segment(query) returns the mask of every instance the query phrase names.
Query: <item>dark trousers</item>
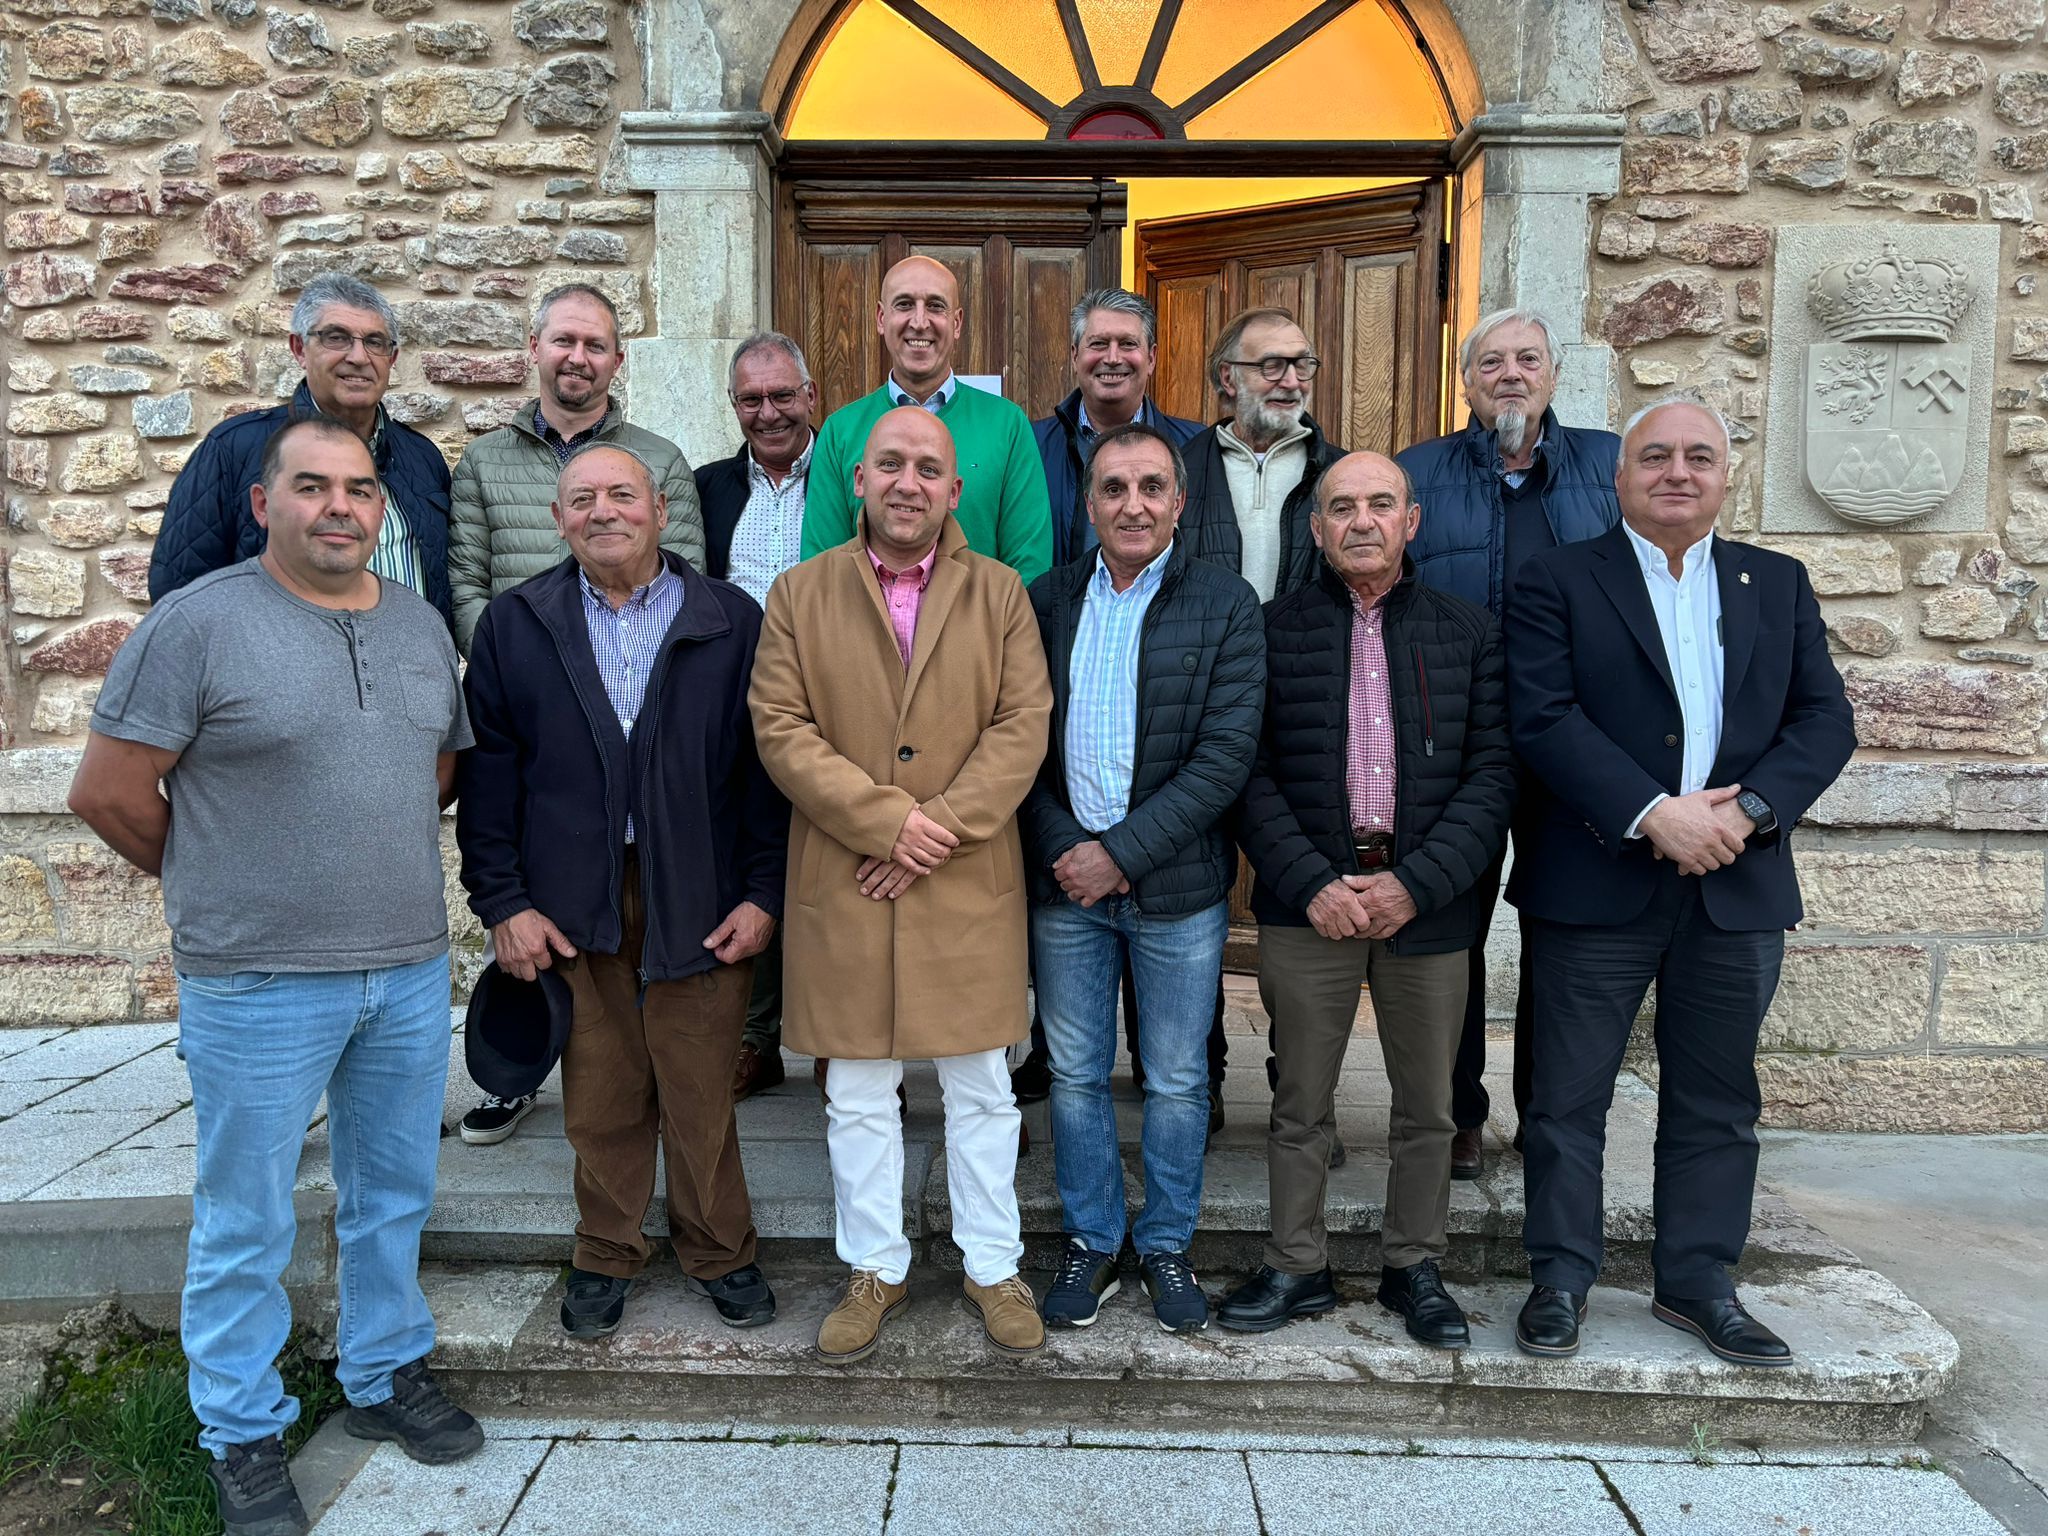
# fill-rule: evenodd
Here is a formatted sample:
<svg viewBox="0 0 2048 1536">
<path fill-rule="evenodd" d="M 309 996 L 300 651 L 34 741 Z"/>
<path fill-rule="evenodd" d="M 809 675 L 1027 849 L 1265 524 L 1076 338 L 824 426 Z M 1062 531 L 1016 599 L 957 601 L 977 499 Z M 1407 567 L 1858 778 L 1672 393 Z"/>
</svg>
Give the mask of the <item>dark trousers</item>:
<svg viewBox="0 0 2048 1536">
<path fill-rule="evenodd" d="M 1658 1117 L 1655 1150 L 1653 1267 L 1659 1292 L 1688 1300 L 1733 1296 L 1731 1273 L 1747 1241 L 1758 1153 L 1755 1125 L 1762 1109 L 1754 1058 L 1762 1019 L 1776 989 L 1785 942 L 1782 931 L 1722 931 L 1706 915 L 1699 881 L 1664 863 L 1649 907 L 1629 923 L 1595 928 L 1528 918 L 1524 964 L 1533 981 L 1535 1066 L 1532 1097 L 1525 1120 L 1526 1242 L 1534 1282 L 1583 1295 L 1597 1278 L 1603 1257 L 1603 1156 L 1607 1116 L 1632 1025 L 1652 980 L 1657 986 Z"/>
<path fill-rule="evenodd" d="M 745 1018 L 744 1040 L 765 1053 L 780 1051 L 782 1031 L 782 926 L 778 923 L 773 936 L 764 950 L 753 959 L 754 978 Z"/>
<path fill-rule="evenodd" d="M 1464 1019 L 1452 1076 L 1452 1105 L 1455 1125 L 1460 1132 L 1484 1126 L 1490 1112 L 1490 1097 L 1485 1086 L 1487 1000 L 1486 945 L 1502 879 L 1503 861 L 1498 860 L 1483 873 L 1476 888 L 1481 915 L 1479 931 L 1468 953 L 1469 974 Z M 1512 1087 L 1518 1126 L 1526 1120 L 1533 1070 L 1532 999 L 1527 954 L 1527 923 L 1523 921 L 1521 958 L 1514 1014 L 1514 1055 Z"/>
<path fill-rule="evenodd" d="M 638 1274 L 653 1254 L 641 1227 L 654 1183 L 657 1139 L 665 1160 L 667 1212 L 672 1245 L 686 1274 L 702 1279 L 716 1278 L 754 1261 L 757 1241 L 741 1159 L 730 1089 L 753 979 L 751 961 L 720 967 L 680 980 L 642 984 L 639 978 L 645 918 L 636 856 L 627 848 L 621 889 L 622 945 L 619 954 L 584 953 L 560 964 L 573 992 L 573 1023 L 561 1062 L 566 1135 L 576 1155 L 574 1186 L 579 1215 L 573 1263 L 578 1268 L 620 1277 Z"/>
<path fill-rule="evenodd" d="M 1138 1045 L 1140 1022 L 1135 989 L 1135 977 L 1127 954 L 1124 959 L 1121 983 L 1121 994 L 1126 1045 L 1133 1065 L 1134 1080 L 1142 1087 L 1143 1076 L 1140 1051 Z M 1219 981 L 1206 1048 L 1211 1092 L 1219 1092 L 1224 1081 L 1227 1058 L 1227 1044 L 1223 1025 L 1224 993 Z M 1041 1058 L 1049 1055 L 1049 1048 L 1042 1022 L 1034 1008 L 1030 1034 L 1030 1051 Z"/>
</svg>

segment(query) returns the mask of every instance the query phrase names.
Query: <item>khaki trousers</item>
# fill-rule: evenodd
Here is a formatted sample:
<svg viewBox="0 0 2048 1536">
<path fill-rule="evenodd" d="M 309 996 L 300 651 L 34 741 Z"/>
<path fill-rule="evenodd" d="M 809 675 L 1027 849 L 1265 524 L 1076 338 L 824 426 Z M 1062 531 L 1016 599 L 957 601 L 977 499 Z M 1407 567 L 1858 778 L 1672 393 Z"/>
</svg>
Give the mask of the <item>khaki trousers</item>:
<svg viewBox="0 0 2048 1536">
<path fill-rule="evenodd" d="M 1452 1136 L 1451 1077 L 1462 1025 L 1468 974 L 1467 952 L 1402 957 L 1381 939 L 1326 940 L 1311 928 L 1265 925 L 1259 933 L 1260 993 L 1271 1020 L 1277 1074 L 1268 1142 L 1271 1231 L 1264 1262 L 1283 1273 L 1311 1274 L 1328 1266 L 1325 1203 L 1335 1090 L 1358 1006 L 1361 983 L 1369 986 L 1391 1091 L 1388 1181 L 1382 1237 L 1383 1264 L 1400 1268 L 1445 1255 Z"/>
<path fill-rule="evenodd" d="M 667 1211 L 672 1245 L 686 1275 L 714 1279 L 754 1261 L 757 1241 L 740 1155 L 731 1088 L 752 982 L 752 961 L 720 967 L 677 981 L 639 982 L 645 916 L 636 855 L 628 847 L 620 896 L 624 938 L 619 954 L 583 953 L 573 960 L 557 960 L 572 989 L 575 1016 L 562 1061 L 565 1130 L 576 1156 L 574 1185 L 579 1214 L 573 1266 L 609 1276 L 633 1276 L 648 1264 L 653 1250 L 641 1228 L 654 1183 L 657 1138 L 665 1158 Z"/>
</svg>

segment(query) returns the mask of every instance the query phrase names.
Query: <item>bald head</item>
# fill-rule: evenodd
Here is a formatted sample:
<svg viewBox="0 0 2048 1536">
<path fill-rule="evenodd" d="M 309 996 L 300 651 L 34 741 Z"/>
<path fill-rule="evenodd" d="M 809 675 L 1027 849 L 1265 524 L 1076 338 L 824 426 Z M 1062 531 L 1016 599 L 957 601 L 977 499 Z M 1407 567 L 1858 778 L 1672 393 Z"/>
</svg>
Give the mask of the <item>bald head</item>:
<svg viewBox="0 0 2048 1536">
<path fill-rule="evenodd" d="M 919 407 L 898 407 L 883 414 L 871 429 L 855 473 L 854 490 L 862 505 L 862 521 L 870 549 L 892 569 L 905 569 L 921 560 L 937 541 L 948 514 L 957 506 L 961 487 L 953 438 L 943 422 Z"/>
<path fill-rule="evenodd" d="M 926 256 L 911 256 L 893 265 L 884 276 L 876 311 L 876 327 L 891 360 L 891 376 L 906 392 L 921 401 L 929 397 L 951 372 L 953 352 L 961 332 L 962 318 L 957 280 L 946 266 Z"/>
<path fill-rule="evenodd" d="M 1318 484 L 1311 531 L 1326 561 L 1346 584 L 1370 602 L 1385 594 L 1400 577 L 1406 548 L 1418 530 L 1420 514 L 1406 473 L 1391 457 L 1363 450 L 1345 456 L 1329 467 Z"/>
</svg>

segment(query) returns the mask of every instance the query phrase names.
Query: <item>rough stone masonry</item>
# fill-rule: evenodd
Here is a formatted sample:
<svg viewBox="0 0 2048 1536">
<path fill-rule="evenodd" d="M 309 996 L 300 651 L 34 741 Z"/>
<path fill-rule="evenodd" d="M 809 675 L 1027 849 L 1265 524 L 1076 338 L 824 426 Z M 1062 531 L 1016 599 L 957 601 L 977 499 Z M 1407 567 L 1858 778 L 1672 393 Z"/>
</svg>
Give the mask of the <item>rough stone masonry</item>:
<svg viewBox="0 0 2048 1536">
<path fill-rule="evenodd" d="M 1626 114 L 1620 192 L 1594 213 L 1587 313 L 1555 317 L 1617 350 L 1620 413 L 1676 387 L 1699 391 L 1735 422 L 1738 462 L 1726 532 L 1793 552 L 1808 564 L 1856 707 L 1864 750 L 1797 836 L 1809 903 L 1765 1034 L 1766 1116 L 1775 1123 L 1886 1129 L 2048 1128 L 2048 431 L 2048 23 L 2043 0 L 1921 0 L 1871 9 L 1844 1 L 1662 0 L 1638 8 L 1609 2 L 1573 70 L 1604 109 Z M 296 381 L 282 337 L 291 294 L 313 270 L 341 264 L 392 291 L 409 330 L 389 405 L 456 456 L 469 435 L 498 424 L 526 381 L 523 335 L 533 297 L 571 272 L 596 279 L 622 302 L 630 332 L 649 330 L 653 202 L 623 189 L 616 111 L 645 104 L 643 77 L 685 104 L 759 105 L 773 44 L 798 11 L 796 0 L 727 6 L 680 0 L 666 21 L 695 74 L 644 65 L 650 16 L 605 0 L 0 0 L 0 207 L 5 253 L 7 655 L 0 682 L 1 1021 L 161 1017 L 173 1000 L 154 885 L 129 873 L 62 813 L 62 792 L 99 675 L 143 607 L 147 549 L 171 478 L 198 436 L 231 411 L 286 396 Z M 1770 361 L 1804 299 L 1771 281 L 1780 225 L 1997 230 L 1997 268 L 1973 274 L 1996 319 L 1988 510 L 1972 532 L 1868 528 L 1765 536 L 1763 460 L 1799 446 L 1767 441 Z M 1452 1 L 1469 30 L 1487 8 Z"/>
</svg>

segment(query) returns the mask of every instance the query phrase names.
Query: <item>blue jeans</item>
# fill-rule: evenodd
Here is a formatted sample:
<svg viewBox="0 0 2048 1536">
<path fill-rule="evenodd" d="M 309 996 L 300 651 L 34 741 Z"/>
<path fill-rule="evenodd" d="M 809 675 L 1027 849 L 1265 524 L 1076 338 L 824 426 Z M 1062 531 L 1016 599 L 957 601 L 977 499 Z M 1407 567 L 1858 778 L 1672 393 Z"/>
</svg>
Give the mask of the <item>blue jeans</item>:
<svg viewBox="0 0 2048 1536">
<path fill-rule="evenodd" d="M 1128 896 L 1113 896 L 1088 909 L 1063 899 L 1032 910 L 1036 991 L 1050 1049 L 1055 1172 L 1069 1238 L 1097 1253 L 1114 1254 L 1122 1247 L 1126 1222 L 1124 1176 L 1109 1082 L 1117 1047 L 1116 1013 L 1120 977 L 1127 952 L 1134 975 L 1141 1026 L 1138 1045 L 1145 1078 L 1141 1146 L 1146 1189 L 1144 1206 L 1130 1233 L 1139 1254 L 1187 1251 L 1198 1217 L 1209 1109 L 1207 1046 L 1228 926 L 1227 903 L 1171 920 L 1145 915 Z"/>
<path fill-rule="evenodd" d="M 189 1365 L 189 1393 L 204 1447 L 213 1453 L 279 1433 L 298 1418 L 299 1403 L 286 1394 L 275 1363 L 290 1330 L 290 1306 L 281 1281 L 295 1238 L 293 1191 L 307 1129 L 322 1093 L 327 1093 L 339 1256 L 338 1378 L 350 1403 L 368 1407 L 390 1398 L 392 1372 L 430 1353 L 436 1334 L 418 1279 L 419 1236 L 433 1201 L 450 1038 L 449 965 L 445 955 L 412 964 L 365 971 L 179 975 L 179 1054 L 188 1066 L 197 1128 L 197 1179 L 182 1308 L 182 1341 Z"/>
</svg>

